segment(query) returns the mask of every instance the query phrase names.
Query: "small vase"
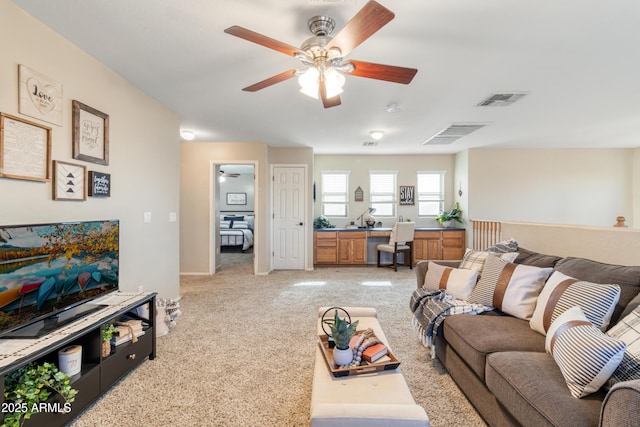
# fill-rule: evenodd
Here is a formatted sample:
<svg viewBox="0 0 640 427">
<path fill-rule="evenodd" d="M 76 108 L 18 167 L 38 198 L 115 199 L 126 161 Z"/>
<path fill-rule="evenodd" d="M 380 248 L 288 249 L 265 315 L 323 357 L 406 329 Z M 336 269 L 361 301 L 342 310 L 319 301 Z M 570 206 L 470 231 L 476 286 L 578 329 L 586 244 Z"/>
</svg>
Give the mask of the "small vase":
<svg viewBox="0 0 640 427">
<path fill-rule="evenodd" d="M 443 227 L 446 228 L 454 228 L 455 226 L 455 221 L 453 220 L 450 220 L 442 222 Z"/>
<path fill-rule="evenodd" d="M 343 349 L 338 349 L 337 347 L 333 349 L 333 355 L 334 363 L 338 366 L 348 365 L 352 362 L 353 358 L 353 352 L 351 348 Z"/>
<path fill-rule="evenodd" d="M 102 342 L 102 357 L 105 358 L 109 356 L 111 352 L 111 348 L 110 341 L 108 340 Z"/>
</svg>

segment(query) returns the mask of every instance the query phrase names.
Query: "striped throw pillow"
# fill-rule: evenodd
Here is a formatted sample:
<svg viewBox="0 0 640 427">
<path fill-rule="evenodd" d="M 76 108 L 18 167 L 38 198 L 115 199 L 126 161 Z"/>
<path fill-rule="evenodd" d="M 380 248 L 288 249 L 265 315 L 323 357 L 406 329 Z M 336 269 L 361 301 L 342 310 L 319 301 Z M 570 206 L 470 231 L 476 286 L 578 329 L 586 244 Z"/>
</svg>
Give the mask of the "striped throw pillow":
<svg viewBox="0 0 640 427">
<path fill-rule="evenodd" d="M 511 263 L 491 255 L 487 259 L 479 281 L 469 297 L 469 302 L 492 306 L 510 315 L 526 320 L 530 319 L 536 305 L 537 299 L 546 279 L 552 273 L 552 268 L 542 268 Z"/>
<path fill-rule="evenodd" d="M 551 323 L 562 313 L 573 306 L 580 306 L 590 322 L 604 331 L 609 323 L 613 312 L 620 296 L 620 286 L 613 284 L 598 284 L 579 280 L 565 275 L 555 270 L 541 291 L 530 324 L 531 328 L 545 335 Z"/>
<path fill-rule="evenodd" d="M 608 382 L 608 386 L 612 386 L 617 382 L 640 379 L 640 307 L 637 307 L 609 330 L 607 331 L 607 335 L 622 340 L 627 346 L 622 361 Z"/>
<path fill-rule="evenodd" d="M 463 300 L 467 300 L 477 282 L 478 270 L 457 269 L 440 265 L 430 261 L 428 264 L 428 268 L 423 286 L 424 289 L 432 291 L 443 289 L 455 298 Z"/>
<path fill-rule="evenodd" d="M 546 339 L 546 349 L 551 352 L 556 363 L 560 369 L 572 396 L 576 398 L 582 398 L 600 389 L 614 372 L 622 360 L 627 345 L 620 340 L 606 335 L 597 327 L 590 323 L 580 307 L 576 306 L 564 311 L 550 326 Z"/>
</svg>

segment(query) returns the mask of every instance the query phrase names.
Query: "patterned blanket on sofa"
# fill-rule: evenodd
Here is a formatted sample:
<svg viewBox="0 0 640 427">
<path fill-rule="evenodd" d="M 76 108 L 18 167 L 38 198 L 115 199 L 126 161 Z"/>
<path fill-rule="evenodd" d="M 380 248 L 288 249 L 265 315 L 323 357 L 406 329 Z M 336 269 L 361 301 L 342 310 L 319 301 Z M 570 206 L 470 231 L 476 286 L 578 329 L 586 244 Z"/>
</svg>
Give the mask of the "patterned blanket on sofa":
<svg viewBox="0 0 640 427">
<path fill-rule="evenodd" d="M 449 315 L 466 313 L 471 314 L 478 314 L 484 312 L 493 310 L 493 307 L 472 303 L 462 300 L 456 299 L 443 290 L 433 291 L 418 288 L 412 294 L 410 302 L 410 308 L 413 314 L 412 319 L 412 327 L 418 333 L 421 343 L 426 347 L 431 349 L 431 357 L 435 359 L 435 347 L 433 336 L 441 332 L 441 327 L 444 320 Z"/>
</svg>

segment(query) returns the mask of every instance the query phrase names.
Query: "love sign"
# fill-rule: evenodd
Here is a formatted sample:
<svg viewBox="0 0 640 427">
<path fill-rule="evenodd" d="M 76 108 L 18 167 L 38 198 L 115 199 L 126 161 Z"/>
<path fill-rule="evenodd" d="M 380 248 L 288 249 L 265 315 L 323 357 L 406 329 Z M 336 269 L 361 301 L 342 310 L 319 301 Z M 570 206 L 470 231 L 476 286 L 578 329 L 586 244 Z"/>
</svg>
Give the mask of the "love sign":
<svg viewBox="0 0 640 427">
<path fill-rule="evenodd" d="M 23 65 L 19 65 L 19 109 L 20 113 L 61 126 L 62 124 L 62 84 L 59 83 L 34 71 Z"/>
</svg>

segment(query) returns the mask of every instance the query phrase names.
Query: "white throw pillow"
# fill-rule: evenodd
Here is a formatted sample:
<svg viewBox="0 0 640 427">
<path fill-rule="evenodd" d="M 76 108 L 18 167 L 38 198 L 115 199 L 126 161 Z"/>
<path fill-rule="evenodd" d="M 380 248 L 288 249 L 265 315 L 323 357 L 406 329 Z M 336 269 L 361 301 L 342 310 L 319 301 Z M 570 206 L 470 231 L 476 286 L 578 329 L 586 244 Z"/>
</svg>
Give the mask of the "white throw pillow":
<svg viewBox="0 0 640 427">
<path fill-rule="evenodd" d="M 620 287 L 617 285 L 599 284 L 578 280 L 555 270 L 548 280 L 539 296 L 530 324 L 531 328 L 545 335 L 550 324 L 562 313 L 573 306 L 580 306 L 590 322 L 604 331 L 608 325 L 620 295 Z"/>
<path fill-rule="evenodd" d="M 511 263 L 491 255 L 487 259 L 479 281 L 469 297 L 469 302 L 492 306 L 508 314 L 529 321 L 534 310 L 539 293 L 552 270 L 551 268 L 542 268 Z"/>
<path fill-rule="evenodd" d="M 428 268 L 424 283 L 423 288 L 427 290 L 433 291 L 441 289 L 445 289 L 447 294 L 451 295 L 455 298 L 463 300 L 467 300 L 477 282 L 478 270 L 459 269 L 443 266 L 430 261 L 428 264 Z"/>
<path fill-rule="evenodd" d="M 597 327 L 590 323 L 580 307 L 576 306 L 565 311 L 553 321 L 549 329 L 545 344 L 547 351 L 550 351 L 563 376 L 572 395 L 577 398 L 581 398 L 597 391 L 614 372 L 622 360 L 627 345 L 623 342 L 605 334 Z"/>
</svg>

